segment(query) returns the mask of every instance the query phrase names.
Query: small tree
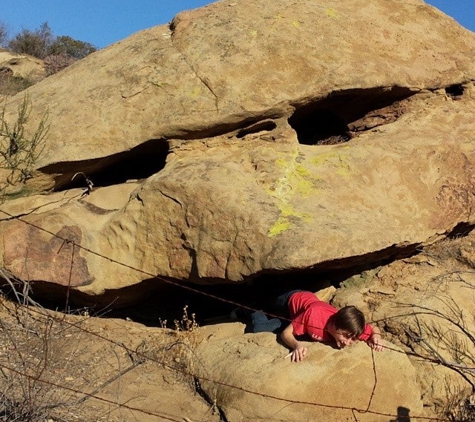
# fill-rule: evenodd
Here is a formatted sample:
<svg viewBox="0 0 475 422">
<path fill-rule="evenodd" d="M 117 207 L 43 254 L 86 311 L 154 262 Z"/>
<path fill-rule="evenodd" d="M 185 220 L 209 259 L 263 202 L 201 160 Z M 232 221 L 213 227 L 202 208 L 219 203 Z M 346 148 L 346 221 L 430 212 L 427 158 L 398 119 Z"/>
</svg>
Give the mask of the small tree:
<svg viewBox="0 0 475 422">
<path fill-rule="evenodd" d="M 77 59 L 81 59 L 92 53 L 96 51 L 96 48 L 92 44 L 74 39 L 68 36 L 58 36 L 54 41 L 49 48 L 49 55 L 66 55 L 72 58 Z"/>
</svg>

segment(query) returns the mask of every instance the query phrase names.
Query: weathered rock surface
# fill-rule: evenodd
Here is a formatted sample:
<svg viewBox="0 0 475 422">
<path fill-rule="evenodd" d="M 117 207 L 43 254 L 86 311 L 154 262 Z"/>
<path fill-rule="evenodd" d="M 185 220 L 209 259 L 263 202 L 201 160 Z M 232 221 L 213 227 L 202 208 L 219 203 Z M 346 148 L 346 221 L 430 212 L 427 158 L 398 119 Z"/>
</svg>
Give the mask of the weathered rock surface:
<svg viewBox="0 0 475 422">
<path fill-rule="evenodd" d="M 297 364 L 284 358 L 288 350 L 276 342 L 275 334 L 266 333 L 239 335 L 244 329 L 240 323 L 232 328 L 226 325 L 218 327 L 204 327 L 200 335 L 207 339 L 196 350 L 200 364 L 196 369 L 203 378 L 202 387 L 223 411 L 229 421 L 302 421 L 319 420 L 350 421 L 354 411 L 360 421 L 378 421 L 397 413 L 397 407 L 406 407 L 414 415 L 422 415 L 421 391 L 416 381 L 416 373 L 408 358 L 402 353 L 372 353 L 367 344 L 361 343 L 341 351 L 320 343 L 308 343 L 309 350 L 307 359 Z"/>
<path fill-rule="evenodd" d="M 305 106 L 317 107 L 319 101 L 328 101 L 320 108 L 331 109 L 335 101 L 346 104 L 338 111 L 340 118 L 349 123 L 375 107 L 375 103 L 387 103 L 421 89 L 434 89 L 468 81 L 475 77 L 475 35 L 435 9 L 418 0 L 391 2 L 384 0 L 372 0 L 370 4 L 356 0 L 341 2 L 334 0 L 324 2 L 228 1 L 215 2 L 206 7 L 178 15 L 170 26 L 159 26 L 138 33 L 101 51 L 95 53 L 31 88 L 30 93 L 36 110 L 31 119 L 31 130 L 35 128 L 45 110 L 49 110 L 51 125 L 48 144 L 37 165 L 55 176 L 59 184 L 67 183 L 75 171 L 95 172 L 120 160 L 117 155 L 134 149 L 150 140 L 177 138 L 194 139 L 233 131 L 266 118 L 289 117 L 296 111 L 305 114 Z M 23 97 L 19 95 L 9 105 L 13 111 Z"/>
<path fill-rule="evenodd" d="M 52 203 L 38 208 L 28 199 L 3 205 L 7 215 L 26 214 L 24 220 L 42 227 L 46 232 L 9 219 L 2 222 L 1 263 L 20 278 L 63 284 L 91 295 L 102 295 L 158 276 L 196 282 L 241 282 L 267 271 L 313 268 L 328 269 L 354 266 L 412 252 L 419 245 L 433 242 L 461 224 L 473 224 L 474 159 L 472 122 L 475 37 L 439 12 L 416 0 L 388 9 L 387 0 L 374 0 L 369 7 L 358 7 L 358 1 L 320 5 L 262 2 L 219 2 L 178 16 L 170 27 L 163 26 L 144 31 L 80 61 L 29 89 L 34 106 L 32 122 L 48 108 L 52 126 L 37 165 L 40 171 L 57 175 L 57 187 L 70 185 L 73 172 L 80 171 L 85 177 L 100 186 L 89 195 L 58 193 L 39 200 Z M 129 177 L 142 177 L 135 191 L 120 187 Z M 8 104 L 7 115 L 22 98 L 20 94 Z M 252 25 L 247 19 L 251 10 L 257 10 Z M 116 199 L 112 205 L 107 199 L 115 191 Z M 54 255 L 57 248 L 65 257 Z"/>
<path fill-rule="evenodd" d="M 396 121 L 363 134 L 344 144 L 332 145 L 301 145 L 290 132 L 285 143 L 274 143 L 264 140 L 267 132 L 247 135 L 253 139 L 217 139 L 177 144 L 172 150 L 162 171 L 142 182 L 99 188 L 79 199 L 83 191 L 60 192 L 46 197 L 19 199 L 3 204 L 2 209 L 11 215 L 33 213 L 22 218 L 45 229 L 46 233 L 12 220 L 2 222 L 3 265 L 23 278 L 53 282 L 77 288 L 88 294 L 99 295 L 108 290 L 116 290 L 156 276 L 199 282 L 241 282 L 267 271 L 310 268 L 333 269 L 380 261 L 404 252 L 408 253 L 449 233 L 460 223 L 473 224 L 474 154 L 472 143 L 472 88 L 468 87 L 460 101 L 441 94 L 420 94 L 404 104 L 405 113 Z M 61 244 L 63 240 L 52 240 L 54 235 L 75 242 L 87 250 L 75 249 L 76 259 L 68 278 L 64 279 L 66 262 L 71 262 L 71 250 L 62 247 L 63 262 L 49 245 L 50 253 L 34 255 L 35 245 Z"/>
<path fill-rule="evenodd" d="M 177 16 L 172 25 L 152 28 L 94 54 L 29 89 L 33 103 L 32 124 L 49 108 L 51 127 L 37 170 L 55 175 L 58 186 L 67 187 L 74 172 L 80 171 L 100 185 L 87 196 L 76 190 L 5 202 L 0 247 L 2 266 L 25 280 L 54 283 L 97 297 L 151 279 L 164 277 L 201 283 L 242 282 L 264 272 L 313 268 L 317 271 L 367 264 L 410 252 L 451 232 L 461 224 L 473 224 L 473 93 L 475 36 L 419 0 L 388 9 L 388 1 L 376 0 L 368 7 L 358 7 L 358 1 L 318 5 L 265 2 L 221 2 Z M 9 102 L 6 114 L 14 113 L 22 94 Z M 126 179 L 138 174 L 145 180 L 125 184 Z M 250 10 L 259 10 L 251 25 L 247 18 Z M 20 214 L 27 225 L 11 217 Z M 368 46 L 368 35 L 375 34 Z"/>
<path fill-rule="evenodd" d="M 0 49 L 0 76 L 4 77 L 10 75 L 16 78 L 20 78 L 37 82 L 45 78 L 46 74 L 45 66 L 43 61 L 34 57 L 26 55 L 13 53 L 11 51 L 7 51 Z"/>
<path fill-rule="evenodd" d="M 449 419 L 447 411 L 457 412 L 459 401 L 471 393 L 470 385 L 459 373 L 460 368 L 472 383 L 475 354 L 473 339 L 473 303 L 475 291 L 475 274 L 473 270 L 473 234 L 424 249 L 422 255 L 398 261 L 347 280 L 344 288 L 337 289 L 333 303 L 342 306 L 348 303 L 357 304 L 371 320 L 383 329 L 386 349 L 372 357 L 370 349 L 362 343 L 345 350 L 336 350 L 318 343 L 309 343 L 309 357 L 300 364 L 293 364 L 284 358 L 288 351 L 269 333 L 243 334 L 243 325 L 239 323 L 202 327 L 191 332 L 178 332 L 173 335 L 167 330 L 145 327 L 130 321 L 65 316 L 77 328 L 81 319 L 86 323 L 88 331 L 100 334 L 101 340 L 84 332 L 71 343 L 71 330 L 65 330 L 68 347 L 79 349 L 81 361 L 94 365 L 95 380 L 106 381 L 131 362 L 122 347 L 147 353 L 145 364 L 124 375 L 101 392 L 101 397 L 134 408 L 125 410 L 143 420 L 149 420 L 144 413 L 173 415 L 192 420 L 219 420 L 218 411 L 230 422 L 246 421 L 355 420 L 394 420 L 405 415 L 413 419 Z M 84 377 L 90 384 L 90 379 L 76 362 L 74 366 L 69 362 L 61 371 L 76 382 Z M 189 388 L 188 374 L 195 374 L 195 386 L 208 398 L 209 408 Z M 448 320 L 444 315 L 468 329 L 465 333 Z M 438 359 L 438 354 L 449 363 L 455 364 L 452 370 Z M 119 410 L 123 419 L 125 408 L 114 409 L 113 417 Z M 115 347 L 106 341 L 108 337 Z"/>
<path fill-rule="evenodd" d="M 358 306 L 376 324 L 385 332 L 385 338 L 398 345 L 407 353 L 415 369 L 425 405 L 430 408 L 439 412 L 444 411 L 460 398 L 470 396 L 474 382 L 475 352 L 475 342 L 472 334 L 475 330 L 473 304 L 475 297 L 475 276 L 473 261 L 466 259 L 473 255 L 474 233 L 467 236 L 445 241 L 424 249 L 423 253 L 408 259 L 400 260 L 368 272 L 367 276 L 345 282 L 346 287 L 338 290 L 332 301 L 333 306 L 340 307 L 350 304 Z M 392 345 L 388 345 L 387 352 L 392 355 L 396 354 Z"/>
<path fill-rule="evenodd" d="M 223 1 L 177 16 L 171 25 L 151 28 L 96 53 L 28 89 L 34 106 L 25 132 L 31 134 L 48 109 L 50 129 L 33 178 L 14 192 L 19 195 L 35 191 L 45 194 L 8 200 L 0 206 L 0 267 L 33 284 L 36 294 L 43 285 L 59 287 L 42 290 L 50 300 L 59 296 L 116 307 L 135 301 L 160 280 L 200 283 L 242 283 L 266 274 L 291 274 L 297 270 L 311 270 L 317 291 L 320 273 L 363 266 L 373 268 L 381 262 L 410 254 L 445 237 L 474 228 L 474 175 L 475 35 L 422 1 L 359 0 L 315 2 L 276 2 L 272 0 Z M 453 323 L 435 313 L 472 317 L 474 282 L 471 277 L 447 281 L 445 301 L 426 295 L 433 286 L 438 293 L 440 276 L 432 262 L 418 261 L 408 268 L 401 260 L 358 286 L 337 291 L 334 305 L 357 304 L 385 333 L 389 350 L 373 356 L 364 343 L 341 352 L 314 342 L 307 360 L 297 366 L 282 358 L 287 352 L 271 334 L 242 335 L 242 324 L 203 328 L 195 365 L 203 388 L 232 422 L 244 420 L 352 420 L 369 421 L 393 418 L 399 407 L 421 415 L 423 402 L 433 410 L 445 400 L 446 384 L 457 391 L 466 387 L 449 367 L 435 371 L 432 361 L 410 360 L 403 352 L 424 352 L 429 357 L 473 366 L 473 346 L 459 329 L 455 350 L 442 340 L 455 332 Z M 21 93 L 7 102 L 6 117 L 11 120 L 24 97 Z M 474 262 L 472 245 L 460 252 L 468 265 Z M 414 319 L 414 311 L 430 307 L 428 318 Z M 417 273 L 421 266 L 430 267 L 431 278 Z M 426 328 L 422 343 L 417 331 L 421 324 Z M 299 400 L 298 412 L 286 400 Z M 444 323 L 432 326 L 434 315 Z M 90 180 L 95 188 L 84 190 Z"/>
</svg>

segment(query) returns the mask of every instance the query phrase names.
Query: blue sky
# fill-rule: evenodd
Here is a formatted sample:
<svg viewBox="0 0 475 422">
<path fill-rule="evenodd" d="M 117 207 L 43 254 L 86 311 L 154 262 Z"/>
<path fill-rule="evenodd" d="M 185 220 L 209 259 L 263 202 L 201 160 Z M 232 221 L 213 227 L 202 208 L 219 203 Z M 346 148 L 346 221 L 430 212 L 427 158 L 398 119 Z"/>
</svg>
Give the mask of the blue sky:
<svg viewBox="0 0 475 422">
<path fill-rule="evenodd" d="M 75 39 L 93 44 L 98 48 L 102 48 L 127 37 L 140 30 L 169 22 L 177 12 L 184 10 L 200 7 L 210 3 L 210 0 L 0 0 L 0 20 L 9 30 L 11 36 L 19 32 L 23 29 L 35 30 L 44 22 L 48 23 L 54 35 L 67 35 Z M 468 29 L 475 31 L 475 0 L 427 0 L 426 3 L 433 5 L 452 17 Z"/>
</svg>

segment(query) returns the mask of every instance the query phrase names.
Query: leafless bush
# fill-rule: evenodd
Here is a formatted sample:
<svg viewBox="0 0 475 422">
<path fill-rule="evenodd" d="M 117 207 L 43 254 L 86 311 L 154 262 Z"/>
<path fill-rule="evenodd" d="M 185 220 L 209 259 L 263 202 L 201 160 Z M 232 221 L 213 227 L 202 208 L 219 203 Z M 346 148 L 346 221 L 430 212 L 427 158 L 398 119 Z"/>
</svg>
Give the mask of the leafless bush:
<svg viewBox="0 0 475 422">
<path fill-rule="evenodd" d="M 412 349 L 426 358 L 428 362 L 447 368 L 454 373 L 456 379 L 460 380 L 460 384 L 454 384 L 446 378 L 446 394 L 447 400 L 442 410 L 442 417 L 454 422 L 475 422 L 475 404 L 473 400 L 475 396 L 475 335 L 473 331 L 473 316 L 468 309 L 463 309 L 450 294 L 438 293 L 434 298 L 438 306 L 417 304 L 406 305 L 411 311 L 412 317 L 404 324 L 408 342 Z M 475 290 L 475 286 L 463 279 L 460 275 L 464 273 L 451 272 L 446 276 L 453 282 L 455 278 L 461 287 L 467 289 L 468 293 Z"/>
<path fill-rule="evenodd" d="M 152 360 L 162 362 L 169 369 L 174 370 L 178 379 L 184 380 L 192 384 L 194 383 L 193 374 L 197 359 L 195 353 L 198 343 L 198 339 L 196 332 L 198 325 L 195 318 L 195 314 L 189 314 L 187 305 L 183 309 L 182 319 L 173 321 L 173 329 L 168 329 L 168 340 L 152 349 L 149 355 Z M 167 329 L 167 321 L 165 320 L 160 322 L 163 329 Z"/>
<path fill-rule="evenodd" d="M 0 422 L 11 422 L 79 421 L 87 422 L 110 421 L 109 416 L 110 411 L 104 409 L 104 401 L 97 395 L 128 372 L 144 362 L 143 343 L 134 352 L 117 342 L 98 341 L 99 337 L 85 327 L 90 315 L 84 311 L 79 315 L 63 314 L 47 310 L 33 300 L 29 284 L 16 278 L 5 269 L 0 269 L 0 278 L 3 282 L 3 291 L 16 300 L 10 301 L 0 295 Z M 105 400 L 106 406 L 115 402 Z"/>
<path fill-rule="evenodd" d="M 67 422 L 78 420 L 85 422 L 111 422 L 129 420 L 121 419 L 123 411 L 136 411 L 140 416 L 140 409 L 127 408 L 128 401 L 122 403 L 122 378 L 129 372 L 140 366 L 146 371 L 146 365 L 159 365 L 168 379 L 181 383 L 185 380 L 192 389 L 196 387 L 191 367 L 198 361 L 194 353 L 198 339 L 195 331 L 198 326 L 194 314 L 190 315 L 186 306 L 181 319 L 174 321 L 174 328 L 162 330 L 157 336 L 133 340 L 126 345 L 119 339 L 106 339 L 107 329 L 95 324 L 88 324 L 89 315 L 83 311 L 80 316 L 48 311 L 32 299 L 29 284 L 16 278 L 5 269 L 0 268 L 0 277 L 3 281 L 3 291 L 10 294 L 14 303 L 0 296 L 0 421 L 44 422 L 49 420 Z"/>
<path fill-rule="evenodd" d="M 466 394 L 460 393 L 451 395 L 449 400 L 446 405 L 445 414 L 449 421 L 454 422 L 475 422 L 475 396 L 473 395 L 467 397 Z"/>
<path fill-rule="evenodd" d="M 475 253 L 473 252 L 475 249 L 475 243 L 464 237 L 450 239 L 446 238 L 425 248 L 424 249 L 423 254 L 440 261 L 452 261 L 463 265 L 468 268 L 473 269 L 475 268 Z"/>
<path fill-rule="evenodd" d="M 80 338 L 76 330 L 44 312 L 40 314 L 31 311 L 28 305 L 11 304 L 2 299 L 1 306 L 4 317 L 0 319 L 0 421 L 42 422 L 48 420 L 77 420 L 81 394 L 84 387 L 82 376 L 87 365 L 79 360 L 80 352 Z M 72 345 L 71 338 L 75 339 Z"/>
<path fill-rule="evenodd" d="M 44 60 L 47 76 L 54 74 L 64 69 L 74 63 L 77 59 L 65 53 L 58 54 L 45 56 Z"/>
<path fill-rule="evenodd" d="M 21 32 L 15 35 L 8 43 L 8 47 L 13 51 L 22 54 L 28 54 L 41 59 L 46 55 L 49 46 L 53 41 L 53 37 L 51 29 L 46 21 L 45 23 L 41 24 L 39 28 L 34 31 L 29 30 L 24 28 Z"/>
<path fill-rule="evenodd" d="M 1 21 L 0 22 L 0 47 L 4 46 L 8 38 L 8 29 L 5 23 Z"/>
</svg>

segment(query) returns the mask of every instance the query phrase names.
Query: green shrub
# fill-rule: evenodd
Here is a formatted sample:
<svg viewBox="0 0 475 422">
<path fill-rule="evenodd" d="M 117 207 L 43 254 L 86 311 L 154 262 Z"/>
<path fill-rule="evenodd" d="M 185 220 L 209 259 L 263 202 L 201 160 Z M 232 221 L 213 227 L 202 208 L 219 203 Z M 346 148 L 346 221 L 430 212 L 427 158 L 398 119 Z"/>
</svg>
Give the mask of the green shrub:
<svg viewBox="0 0 475 422">
<path fill-rule="evenodd" d="M 58 36 L 54 41 L 49 47 L 48 52 L 49 55 L 59 56 L 64 55 L 77 60 L 81 59 L 92 53 L 96 51 L 96 48 L 92 44 L 74 39 L 68 36 Z"/>
<path fill-rule="evenodd" d="M 25 94 L 24 98 L 18 108 L 17 117 L 13 125 L 9 124 L 5 118 L 6 104 L 0 114 L 0 169 L 6 171 L 6 178 L 0 182 L 0 191 L 2 199 L 9 185 L 14 185 L 25 183 L 32 175 L 34 164 L 42 153 L 44 148 L 44 141 L 49 129 L 47 122 L 47 112 L 40 121 L 33 135 L 28 137 L 25 132 L 25 128 L 30 116 L 32 104 L 27 94 Z"/>
</svg>

